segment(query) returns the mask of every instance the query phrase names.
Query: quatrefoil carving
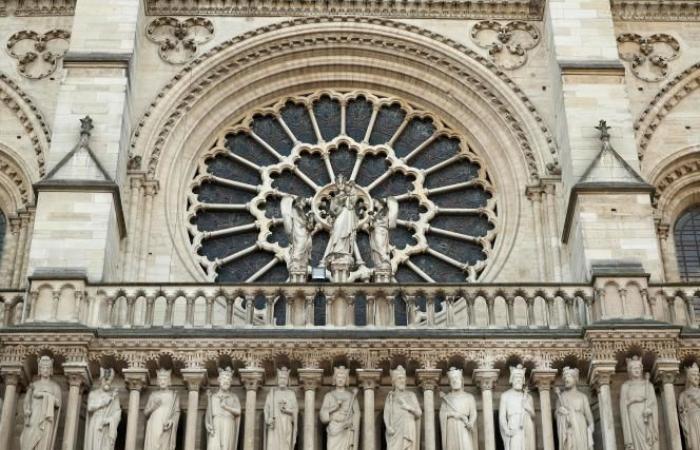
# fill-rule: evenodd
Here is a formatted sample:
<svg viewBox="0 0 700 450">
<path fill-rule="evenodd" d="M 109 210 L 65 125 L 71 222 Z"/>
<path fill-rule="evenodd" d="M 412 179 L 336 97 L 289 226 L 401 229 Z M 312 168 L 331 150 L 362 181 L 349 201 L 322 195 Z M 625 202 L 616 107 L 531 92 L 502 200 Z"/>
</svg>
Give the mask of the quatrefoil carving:
<svg viewBox="0 0 700 450">
<path fill-rule="evenodd" d="M 471 38 L 479 47 L 487 49 L 490 57 L 499 67 L 509 70 L 520 68 L 527 62 L 527 52 L 538 45 L 540 41 L 540 33 L 532 24 L 522 21 L 512 21 L 505 24 L 495 21 L 487 21 L 475 23 L 471 31 Z"/>
<path fill-rule="evenodd" d="M 621 59 L 631 63 L 631 71 L 638 78 L 644 81 L 651 82 L 657 82 L 665 79 L 668 74 L 668 63 L 679 56 L 680 48 L 679 42 L 672 36 L 665 34 L 655 34 L 648 36 L 643 36 L 633 33 L 624 33 L 617 36 L 618 48 Z"/>
<path fill-rule="evenodd" d="M 171 64 L 183 64 L 193 59 L 197 52 L 198 46 L 207 42 L 213 38 L 214 32 L 214 26 L 212 22 L 205 18 L 198 17 L 181 20 L 171 17 L 162 17 L 152 20 L 146 29 L 147 38 L 160 46 L 158 52 L 161 59 Z"/>
<path fill-rule="evenodd" d="M 59 62 L 67 51 L 70 37 L 70 32 L 58 29 L 54 29 L 43 34 L 27 30 L 21 31 L 11 35 L 7 43 L 7 50 L 12 57 L 18 60 L 18 72 L 23 76 L 30 79 L 42 79 L 54 73 L 58 66 Z"/>
</svg>

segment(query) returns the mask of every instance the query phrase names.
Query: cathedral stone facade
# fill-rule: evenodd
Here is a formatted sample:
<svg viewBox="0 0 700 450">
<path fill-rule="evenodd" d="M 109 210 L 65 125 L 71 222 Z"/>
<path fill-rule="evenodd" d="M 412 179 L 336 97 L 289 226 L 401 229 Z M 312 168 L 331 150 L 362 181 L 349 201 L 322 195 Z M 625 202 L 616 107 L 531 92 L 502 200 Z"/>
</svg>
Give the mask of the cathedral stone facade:
<svg viewBox="0 0 700 450">
<path fill-rule="evenodd" d="M 700 294 L 700 8 L 696 0 L 0 0 L 0 163 L 0 450 L 591 450 L 700 450 L 700 332 L 695 310 Z"/>
</svg>

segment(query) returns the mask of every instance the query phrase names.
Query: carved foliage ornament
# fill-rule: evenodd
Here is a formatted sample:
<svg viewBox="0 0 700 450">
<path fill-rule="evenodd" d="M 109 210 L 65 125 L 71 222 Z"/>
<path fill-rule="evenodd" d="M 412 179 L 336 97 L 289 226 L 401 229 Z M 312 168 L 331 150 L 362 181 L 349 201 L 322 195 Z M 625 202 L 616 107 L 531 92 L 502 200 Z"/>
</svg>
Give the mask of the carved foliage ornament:
<svg viewBox="0 0 700 450">
<path fill-rule="evenodd" d="M 70 32 L 58 29 L 54 29 L 43 34 L 32 31 L 24 30 L 11 35 L 7 43 L 7 50 L 12 57 L 18 60 L 18 72 L 23 76 L 30 79 L 42 79 L 54 73 L 58 66 L 59 62 L 68 49 L 68 42 L 70 38 Z"/>
<path fill-rule="evenodd" d="M 680 49 L 680 43 L 673 37 L 666 34 L 655 34 L 648 36 L 643 36 L 633 33 L 624 33 L 617 36 L 618 47 L 621 59 L 631 63 L 631 71 L 638 78 L 647 82 L 657 82 L 665 79 L 668 74 L 668 63 L 678 57 Z"/>
<path fill-rule="evenodd" d="M 527 52 L 537 46 L 540 41 L 540 33 L 532 24 L 522 21 L 512 21 L 505 24 L 495 21 L 481 21 L 472 26 L 471 37 L 477 45 L 488 50 L 490 58 L 499 66 L 508 70 L 520 68 L 527 62 Z"/>
<path fill-rule="evenodd" d="M 182 20 L 172 17 L 160 17 L 151 21 L 146 30 L 147 37 L 153 42 L 159 45 L 158 53 L 161 59 L 171 64 L 183 64 L 193 59 L 197 52 L 198 46 L 212 40 L 214 33 L 214 24 L 208 19 L 199 17 L 189 18 Z"/>
</svg>

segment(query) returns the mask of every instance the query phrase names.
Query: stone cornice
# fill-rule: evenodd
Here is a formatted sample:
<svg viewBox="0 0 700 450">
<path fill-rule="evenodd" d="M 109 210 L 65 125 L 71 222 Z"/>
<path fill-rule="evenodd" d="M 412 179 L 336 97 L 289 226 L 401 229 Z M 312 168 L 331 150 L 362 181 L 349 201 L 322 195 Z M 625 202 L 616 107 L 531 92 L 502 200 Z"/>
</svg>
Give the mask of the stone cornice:
<svg viewBox="0 0 700 450">
<path fill-rule="evenodd" d="M 293 0 L 282 2 L 271 0 L 263 0 L 255 2 L 240 2 L 236 0 L 223 0 L 216 2 L 194 2 L 187 0 L 146 0 L 144 6 L 147 15 L 195 16 L 269 16 L 302 17 L 326 15 L 346 16 L 350 15 L 377 16 L 393 18 L 502 19 L 542 20 L 545 0 L 456 0 L 449 2 L 434 2 L 426 0 L 397 2 L 390 0 L 382 0 L 375 2 L 357 2 L 350 0 L 313 1 Z"/>
<path fill-rule="evenodd" d="M 615 19 L 629 21 L 696 21 L 700 20 L 700 4 L 695 0 L 611 0 L 611 6 L 613 15 Z"/>
<path fill-rule="evenodd" d="M 72 16 L 75 12 L 76 0 L 62 0 L 58 1 L 54 0 L 0 0 L 0 16 L 11 14 L 18 16 Z"/>
</svg>

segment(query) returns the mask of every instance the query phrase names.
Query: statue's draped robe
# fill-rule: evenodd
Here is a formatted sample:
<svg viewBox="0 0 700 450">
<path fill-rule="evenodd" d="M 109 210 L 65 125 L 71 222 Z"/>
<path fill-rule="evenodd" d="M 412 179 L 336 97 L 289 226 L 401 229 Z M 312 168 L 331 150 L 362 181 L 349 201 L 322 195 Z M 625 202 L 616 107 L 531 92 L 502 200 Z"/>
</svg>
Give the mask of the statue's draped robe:
<svg viewBox="0 0 700 450">
<path fill-rule="evenodd" d="M 332 212 L 335 216 L 333 223 L 329 240 L 327 255 L 335 257 L 350 256 L 351 258 L 354 254 L 355 237 L 358 224 L 358 218 L 355 211 L 356 196 L 352 195 L 340 194 L 333 200 Z"/>
<path fill-rule="evenodd" d="M 144 449 L 155 450 L 174 450 L 176 443 L 177 429 L 179 420 L 180 412 L 179 398 L 175 392 L 171 390 L 160 390 L 151 394 L 145 408 L 145 413 L 148 418 L 144 442 Z M 168 430 L 163 429 L 168 422 L 172 422 L 172 426 Z M 159 400 L 161 404 L 157 404 Z"/>
<path fill-rule="evenodd" d="M 298 404 L 294 392 L 288 389 L 272 389 L 267 396 L 264 409 L 265 422 L 275 424 L 272 426 L 266 426 L 265 437 L 265 450 L 293 450 L 296 442 L 298 422 Z M 291 414 L 282 412 L 282 405 L 284 405 Z"/>
<path fill-rule="evenodd" d="M 373 263 L 375 267 L 384 268 L 391 268 L 390 242 L 389 223 L 389 218 L 386 211 L 383 214 L 376 218 L 371 230 L 370 239 L 370 246 Z"/>
<path fill-rule="evenodd" d="M 557 427 L 560 449 L 563 450 L 589 450 L 593 445 L 588 430 L 589 424 L 588 420 L 592 420 L 592 414 L 588 400 L 585 394 L 573 389 L 561 392 L 559 399 L 557 401 Z M 569 414 L 561 414 L 559 410 L 561 408 L 565 409 Z"/>
<path fill-rule="evenodd" d="M 118 395 L 115 390 L 105 391 L 104 389 L 98 388 L 89 393 L 87 404 L 87 413 L 84 450 L 113 450 L 116 440 L 117 434 L 117 430 L 121 417 L 121 409 Z"/>
<path fill-rule="evenodd" d="M 209 396 L 209 402 L 206 414 L 206 422 L 208 426 L 213 432 L 208 434 L 207 450 L 235 450 L 237 446 L 240 424 L 240 415 L 237 416 L 222 407 L 225 405 L 228 408 L 240 411 L 241 407 L 238 397 L 231 392 L 220 391 Z"/>
<path fill-rule="evenodd" d="M 678 401 L 678 406 L 681 424 L 685 437 L 686 447 L 690 450 L 700 450 L 700 388 L 696 387 L 690 387 L 680 394 Z"/>
<path fill-rule="evenodd" d="M 360 412 L 359 403 L 356 398 L 353 401 L 353 392 L 346 390 L 341 391 L 335 390 L 325 395 L 319 414 L 320 420 L 327 425 L 327 450 L 358 450 L 360 417 Z M 340 403 L 340 409 L 331 413 L 331 410 Z"/>
<path fill-rule="evenodd" d="M 447 417 L 451 414 L 466 416 L 468 422 L 471 426 L 473 430 L 476 426 L 477 412 L 475 398 L 471 395 L 463 391 L 451 392 L 446 395 L 441 404 L 439 415 L 442 434 L 442 450 L 476 450 L 473 431 L 468 429 L 463 421 L 458 418 Z"/>
<path fill-rule="evenodd" d="M 389 393 L 386 399 L 384 409 L 384 421 L 387 428 L 393 429 L 394 434 L 386 433 L 387 450 L 419 450 L 420 446 L 420 415 L 415 415 L 401 406 L 401 400 L 412 410 L 417 411 L 421 411 L 420 406 L 415 393 L 407 391 L 398 391 L 394 390 Z"/>
<path fill-rule="evenodd" d="M 629 380 L 622 384 L 620 395 L 620 415 L 622 424 L 625 446 L 631 446 L 635 450 L 658 450 L 659 446 L 658 410 L 656 396 L 653 385 L 644 379 Z M 651 411 L 651 415 L 647 420 L 644 416 L 645 409 Z"/>
<path fill-rule="evenodd" d="M 534 412 L 534 404 L 531 395 L 514 389 L 511 389 L 501 395 L 499 411 L 499 422 L 505 450 L 536 450 L 535 429 L 533 417 L 526 411 L 526 407 Z"/>
<path fill-rule="evenodd" d="M 32 383 L 27 392 L 24 405 L 25 419 L 25 426 L 20 438 L 20 450 L 53 450 L 59 420 L 62 401 L 61 387 L 54 381 L 41 379 Z"/>
</svg>

